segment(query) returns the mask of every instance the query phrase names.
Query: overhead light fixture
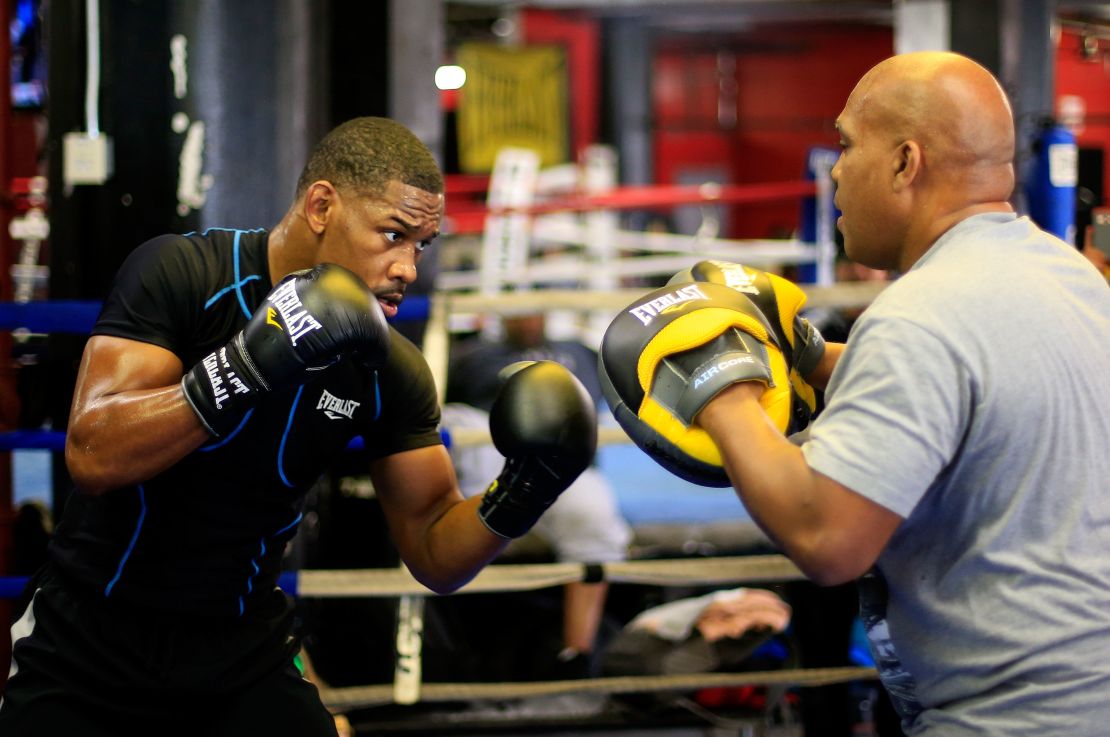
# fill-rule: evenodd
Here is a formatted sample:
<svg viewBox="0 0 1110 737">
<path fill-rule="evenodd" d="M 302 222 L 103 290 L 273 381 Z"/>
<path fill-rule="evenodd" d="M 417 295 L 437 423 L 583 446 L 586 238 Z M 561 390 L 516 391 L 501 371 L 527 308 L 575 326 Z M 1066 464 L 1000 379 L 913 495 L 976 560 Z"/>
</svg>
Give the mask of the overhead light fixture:
<svg viewBox="0 0 1110 737">
<path fill-rule="evenodd" d="M 455 65 L 445 65 L 439 67 L 435 73 L 435 83 L 438 89 L 443 90 L 454 90 L 459 89 L 464 86 L 466 79 L 466 75 L 465 71 L 462 67 Z"/>
</svg>

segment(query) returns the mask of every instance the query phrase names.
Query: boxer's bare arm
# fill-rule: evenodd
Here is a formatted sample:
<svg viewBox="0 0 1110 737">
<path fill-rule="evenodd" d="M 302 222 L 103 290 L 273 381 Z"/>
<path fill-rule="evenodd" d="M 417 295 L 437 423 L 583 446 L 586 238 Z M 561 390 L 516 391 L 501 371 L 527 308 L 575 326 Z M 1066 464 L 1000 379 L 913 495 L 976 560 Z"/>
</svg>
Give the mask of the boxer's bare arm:
<svg viewBox="0 0 1110 737">
<path fill-rule="evenodd" d="M 146 480 L 167 469 L 210 438 L 185 399 L 180 384 L 183 368 L 179 359 L 170 351 L 147 343 L 109 336 L 94 336 L 88 341 L 80 365 L 66 440 L 65 454 L 68 469 L 79 491 L 93 495 Z"/>
<path fill-rule="evenodd" d="M 416 579 L 437 593 L 450 593 L 468 582 L 507 545 L 507 541 L 491 533 L 481 521 L 477 510 L 482 500 L 480 495 L 465 500 L 460 490 L 451 461 L 445 448 L 439 444 L 398 453 L 374 461 L 370 468 L 373 484 L 394 541 L 402 558 Z"/>
<path fill-rule="evenodd" d="M 903 518 L 809 467 L 800 449 L 781 435 L 758 403 L 764 386 L 752 381 L 729 386 L 703 409 L 695 420 L 708 432 L 721 451 L 727 473 L 744 505 L 760 527 L 810 579 L 826 586 L 855 580 L 872 566 Z"/>
</svg>

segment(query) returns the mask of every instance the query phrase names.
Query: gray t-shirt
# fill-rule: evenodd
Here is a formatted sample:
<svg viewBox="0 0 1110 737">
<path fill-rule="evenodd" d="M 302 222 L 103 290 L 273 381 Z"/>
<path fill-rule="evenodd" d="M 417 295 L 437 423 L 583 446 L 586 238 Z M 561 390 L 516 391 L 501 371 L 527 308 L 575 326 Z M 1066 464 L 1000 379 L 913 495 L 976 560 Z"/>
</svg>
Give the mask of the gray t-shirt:
<svg viewBox="0 0 1110 737">
<path fill-rule="evenodd" d="M 912 269 L 886 289 L 855 325 L 829 385 L 827 410 L 816 420 L 803 451 L 811 467 L 905 518 L 869 575 L 861 581 L 861 612 L 882 677 L 903 716 L 908 735 L 1110 735 L 1110 287 L 1076 250 L 1011 214 L 985 214 L 966 219 L 941 237 Z"/>
</svg>

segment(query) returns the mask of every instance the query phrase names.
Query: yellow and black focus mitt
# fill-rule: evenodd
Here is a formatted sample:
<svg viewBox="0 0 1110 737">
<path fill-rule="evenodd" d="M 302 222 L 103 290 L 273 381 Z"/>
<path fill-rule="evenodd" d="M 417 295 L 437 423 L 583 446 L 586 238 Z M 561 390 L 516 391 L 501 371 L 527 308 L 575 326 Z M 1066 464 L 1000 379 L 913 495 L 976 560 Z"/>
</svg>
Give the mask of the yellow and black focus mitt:
<svg viewBox="0 0 1110 737">
<path fill-rule="evenodd" d="M 767 386 L 759 402 L 772 420 L 784 433 L 790 422 L 792 394 L 788 366 L 772 325 L 746 294 L 724 285 L 713 283 L 673 284 L 646 294 L 621 311 L 606 330 L 599 355 L 599 372 L 604 394 L 617 421 L 638 446 L 661 465 L 682 478 L 702 486 L 730 486 L 718 448 L 706 432 L 691 422 L 706 403 L 725 388 L 736 382 L 758 380 Z"/>
<path fill-rule="evenodd" d="M 819 331 L 807 320 L 799 315 L 807 300 L 805 292 L 795 284 L 782 277 L 736 263 L 712 260 L 704 260 L 674 275 L 668 283 L 708 282 L 726 285 L 748 296 L 770 323 L 790 370 L 789 374 L 794 393 L 792 398 L 791 417 L 786 433 L 798 432 L 808 426 L 817 405 L 816 392 L 805 379 L 817 366 L 825 352 L 825 342 Z"/>
</svg>

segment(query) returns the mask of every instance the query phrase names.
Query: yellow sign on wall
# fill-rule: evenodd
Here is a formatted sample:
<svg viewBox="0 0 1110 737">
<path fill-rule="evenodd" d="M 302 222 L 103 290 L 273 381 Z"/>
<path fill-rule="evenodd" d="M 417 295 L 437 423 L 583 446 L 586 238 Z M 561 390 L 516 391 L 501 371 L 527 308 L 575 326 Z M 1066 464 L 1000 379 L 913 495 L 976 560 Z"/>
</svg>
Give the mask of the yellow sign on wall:
<svg viewBox="0 0 1110 737">
<path fill-rule="evenodd" d="M 568 137 L 566 90 L 566 63 L 563 49 L 556 47 L 509 47 L 473 43 L 463 45 L 457 50 L 456 63 L 466 71 L 466 82 L 460 93 L 457 122 L 460 166 L 467 173 L 482 173 L 491 171 L 498 151 L 505 146 L 528 148 L 538 152 L 543 167 L 567 161 Z"/>
</svg>

